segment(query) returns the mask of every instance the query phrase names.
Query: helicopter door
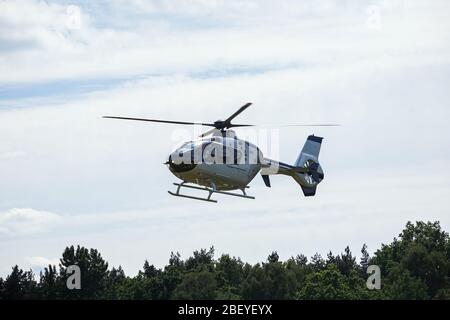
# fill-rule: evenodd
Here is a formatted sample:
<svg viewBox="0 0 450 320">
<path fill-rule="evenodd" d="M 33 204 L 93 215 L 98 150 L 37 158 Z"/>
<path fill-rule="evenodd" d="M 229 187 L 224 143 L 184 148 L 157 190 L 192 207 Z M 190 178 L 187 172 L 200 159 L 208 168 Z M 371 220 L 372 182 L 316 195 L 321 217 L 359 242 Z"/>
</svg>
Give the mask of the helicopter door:
<svg viewBox="0 0 450 320">
<path fill-rule="evenodd" d="M 244 156 L 241 151 L 235 149 L 234 153 L 234 157 L 233 161 L 234 160 L 233 164 L 236 165 L 240 165 L 241 161 L 242 161 L 242 157 Z"/>
</svg>

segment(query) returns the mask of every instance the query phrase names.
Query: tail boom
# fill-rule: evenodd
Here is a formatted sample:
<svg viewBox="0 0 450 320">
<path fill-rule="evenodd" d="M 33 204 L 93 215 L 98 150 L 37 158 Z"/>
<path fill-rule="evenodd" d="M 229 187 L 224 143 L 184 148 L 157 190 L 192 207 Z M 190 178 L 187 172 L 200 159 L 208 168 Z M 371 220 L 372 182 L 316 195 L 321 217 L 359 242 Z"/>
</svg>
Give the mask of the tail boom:
<svg viewBox="0 0 450 320">
<path fill-rule="evenodd" d="M 318 159 L 323 138 L 312 135 L 307 138 L 307 139 L 294 165 L 290 165 L 285 163 L 276 161 L 271 159 L 265 158 L 263 162 L 263 167 L 261 173 L 263 176 L 265 182 L 268 181 L 268 175 L 285 175 L 290 176 L 301 186 L 303 193 L 306 197 L 314 196 L 316 194 L 317 186 L 324 178 L 324 174 Z M 270 187 L 270 182 L 265 184 Z"/>
</svg>

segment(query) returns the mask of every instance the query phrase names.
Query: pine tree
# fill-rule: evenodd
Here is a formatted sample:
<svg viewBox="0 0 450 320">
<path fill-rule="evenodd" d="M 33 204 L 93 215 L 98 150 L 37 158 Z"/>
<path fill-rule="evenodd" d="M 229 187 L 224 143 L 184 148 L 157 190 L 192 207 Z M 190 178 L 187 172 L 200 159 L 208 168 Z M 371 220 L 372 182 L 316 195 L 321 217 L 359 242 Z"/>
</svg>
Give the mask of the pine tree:
<svg viewBox="0 0 450 320">
<path fill-rule="evenodd" d="M 331 251 L 327 254 L 327 259 L 326 264 L 327 266 L 332 264 L 336 264 L 336 258 Z"/>
<path fill-rule="evenodd" d="M 12 272 L 7 277 L 3 284 L 3 289 L 2 298 L 8 300 L 31 299 L 36 298 L 37 292 L 37 284 L 34 279 L 34 275 L 31 270 L 25 272 L 16 265 L 12 268 Z"/>
<path fill-rule="evenodd" d="M 40 278 L 39 289 L 40 295 L 42 299 L 58 299 L 60 291 L 60 285 L 57 272 L 56 270 L 56 266 L 49 265 L 49 266 L 45 268 L 43 274 L 41 271 Z"/>
<path fill-rule="evenodd" d="M 100 299 L 103 295 L 106 288 L 108 272 L 107 273 L 108 263 L 103 259 L 98 251 L 94 249 L 89 249 L 78 246 L 75 250 L 74 246 L 66 248 L 60 261 L 60 273 L 62 281 L 65 282 L 70 275 L 67 271 L 67 267 L 74 265 L 79 266 L 81 274 L 81 290 L 69 290 L 66 288 L 63 292 L 63 296 L 68 299 Z"/>
<path fill-rule="evenodd" d="M 143 275 L 145 278 L 149 278 L 149 279 L 157 277 L 160 273 L 160 269 L 159 271 L 154 265 L 150 265 L 148 261 L 149 260 L 146 260 L 143 267 Z"/>
<path fill-rule="evenodd" d="M 362 254 L 360 261 L 360 265 L 362 272 L 362 276 L 366 275 L 367 269 L 369 265 L 370 256 L 367 250 L 367 246 L 368 245 L 364 244 L 361 250 L 361 254 Z"/>
<path fill-rule="evenodd" d="M 302 254 L 300 254 L 296 256 L 295 261 L 297 265 L 302 266 L 306 266 L 308 262 L 308 260 L 306 256 Z"/>
<path fill-rule="evenodd" d="M 356 269 L 356 258 L 352 256 L 349 246 L 347 246 L 344 253 L 337 259 L 337 265 L 341 273 L 346 276 L 349 276 L 352 271 Z"/>
<path fill-rule="evenodd" d="M 277 252 L 275 251 L 273 251 L 268 257 L 267 259 L 268 263 L 275 263 L 279 261 L 279 256 Z"/>
<path fill-rule="evenodd" d="M 319 253 L 317 253 L 311 258 L 311 262 L 312 266 L 316 271 L 324 269 L 325 265 L 325 262 L 322 257 Z"/>
</svg>

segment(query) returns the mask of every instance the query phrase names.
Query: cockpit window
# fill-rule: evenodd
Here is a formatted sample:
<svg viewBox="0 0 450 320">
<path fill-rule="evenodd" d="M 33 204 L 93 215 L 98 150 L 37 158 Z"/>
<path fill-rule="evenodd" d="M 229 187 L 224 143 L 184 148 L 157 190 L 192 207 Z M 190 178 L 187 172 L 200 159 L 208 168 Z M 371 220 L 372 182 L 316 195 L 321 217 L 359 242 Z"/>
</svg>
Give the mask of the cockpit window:
<svg viewBox="0 0 450 320">
<path fill-rule="evenodd" d="M 188 142 L 184 144 L 179 148 L 182 149 L 191 149 L 195 146 L 194 145 L 192 142 Z"/>
<path fill-rule="evenodd" d="M 200 140 L 198 141 L 194 141 L 188 142 L 184 144 L 179 148 L 181 149 L 192 149 L 198 146 L 203 146 L 207 145 L 211 143 L 211 141 Z"/>
</svg>

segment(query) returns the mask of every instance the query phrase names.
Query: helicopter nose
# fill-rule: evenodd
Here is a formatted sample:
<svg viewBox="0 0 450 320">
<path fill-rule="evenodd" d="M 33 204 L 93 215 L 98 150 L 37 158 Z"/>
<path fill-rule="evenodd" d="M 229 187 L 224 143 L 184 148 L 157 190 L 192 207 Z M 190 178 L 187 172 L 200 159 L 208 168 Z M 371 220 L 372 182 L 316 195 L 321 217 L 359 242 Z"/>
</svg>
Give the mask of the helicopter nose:
<svg viewBox="0 0 450 320">
<path fill-rule="evenodd" d="M 169 155 L 168 160 L 163 164 L 168 165 L 172 162 L 172 160 L 171 155 Z"/>
<path fill-rule="evenodd" d="M 178 157 L 182 157 L 184 155 L 180 152 L 177 151 L 173 154 L 169 155 L 169 158 L 166 164 L 168 164 L 171 171 L 175 173 L 180 173 L 187 172 L 192 170 L 197 166 L 193 162 L 189 163 L 185 163 L 182 161 L 173 161 L 174 158 L 177 158 L 173 155 L 176 153 Z"/>
</svg>

